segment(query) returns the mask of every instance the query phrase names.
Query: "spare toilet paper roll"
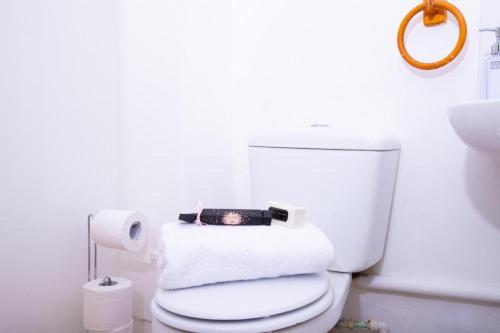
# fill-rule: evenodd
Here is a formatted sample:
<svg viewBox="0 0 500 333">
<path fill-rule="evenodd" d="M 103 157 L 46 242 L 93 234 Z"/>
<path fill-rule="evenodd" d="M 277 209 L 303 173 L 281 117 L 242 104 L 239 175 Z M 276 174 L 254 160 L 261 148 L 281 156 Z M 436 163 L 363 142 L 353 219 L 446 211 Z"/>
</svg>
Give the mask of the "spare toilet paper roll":
<svg viewBox="0 0 500 333">
<path fill-rule="evenodd" d="M 132 318 L 128 325 L 112 330 L 111 333 L 133 333 L 133 320 Z"/>
<path fill-rule="evenodd" d="M 112 277 L 112 280 L 118 282 L 110 286 L 101 286 L 102 279 L 98 279 L 88 282 L 82 286 L 83 290 L 83 325 L 86 330 L 95 331 L 111 331 L 119 328 L 126 327 L 130 324 L 132 317 L 132 282 L 127 279 L 119 277 Z"/>
<path fill-rule="evenodd" d="M 87 330 L 88 333 L 133 333 L 133 319 L 131 319 L 128 325 L 114 329 L 105 331 L 101 331 Z"/>
<path fill-rule="evenodd" d="M 98 245 L 106 247 L 131 251 L 140 251 L 144 246 L 148 237 L 149 229 L 146 217 L 141 213 L 136 211 L 120 210 L 101 210 L 94 217 L 91 224 L 91 230 L 92 238 Z"/>
</svg>

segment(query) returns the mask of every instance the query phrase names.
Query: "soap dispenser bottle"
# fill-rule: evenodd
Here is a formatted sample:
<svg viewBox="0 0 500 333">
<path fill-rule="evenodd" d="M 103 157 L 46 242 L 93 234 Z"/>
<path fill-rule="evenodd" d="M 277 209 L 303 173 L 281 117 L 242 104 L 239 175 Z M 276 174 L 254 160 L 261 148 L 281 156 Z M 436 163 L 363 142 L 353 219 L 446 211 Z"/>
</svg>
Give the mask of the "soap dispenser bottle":
<svg viewBox="0 0 500 333">
<path fill-rule="evenodd" d="M 485 60 L 482 68 L 481 89 L 481 97 L 484 99 L 500 99 L 500 27 L 495 28 L 488 28 L 480 29 L 481 32 L 495 32 L 496 37 L 496 41 L 491 47 L 491 54 Z"/>
</svg>

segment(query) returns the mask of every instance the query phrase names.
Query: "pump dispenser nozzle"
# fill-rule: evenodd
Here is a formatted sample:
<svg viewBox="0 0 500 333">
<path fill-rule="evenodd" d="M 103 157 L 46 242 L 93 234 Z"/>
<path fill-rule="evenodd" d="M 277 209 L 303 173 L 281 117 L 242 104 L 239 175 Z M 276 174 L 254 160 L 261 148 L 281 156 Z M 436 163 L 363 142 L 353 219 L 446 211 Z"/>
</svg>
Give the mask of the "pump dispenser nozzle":
<svg viewBox="0 0 500 333">
<path fill-rule="evenodd" d="M 478 30 L 481 32 L 495 32 L 496 40 L 496 41 L 491 47 L 491 54 L 494 55 L 500 54 L 500 27 L 495 27 L 497 28 L 482 28 Z"/>
</svg>

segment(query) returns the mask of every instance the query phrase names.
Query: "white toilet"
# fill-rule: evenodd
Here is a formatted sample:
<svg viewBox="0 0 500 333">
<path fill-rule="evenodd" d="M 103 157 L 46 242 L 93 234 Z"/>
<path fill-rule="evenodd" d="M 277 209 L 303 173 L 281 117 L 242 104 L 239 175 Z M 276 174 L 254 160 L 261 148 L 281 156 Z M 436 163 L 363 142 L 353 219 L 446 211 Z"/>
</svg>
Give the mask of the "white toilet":
<svg viewBox="0 0 500 333">
<path fill-rule="evenodd" d="M 389 219 L 399 157 L 400 143 L 392 136 L 345 133 L 326 128 L 313 128 L 302 130 L 265 131 L 251 137 L 249 146 L 252 198 L 254 208 L 267 209 L 269 201 L 285 202 L 307 207 L 307 220 L 321 228 L 332 242 L 335 252 L 334 262 L 329 272 L 249 281 L 228 282 L 176 290 L 158 290 L 151 304 L 154 333 L 183 332 L 215 333 L 300 332 L 328 332 L 339 320 L 351 283 L 351 273 L 365 270 L 379 261 L 383 254 Z"/>
</svg>

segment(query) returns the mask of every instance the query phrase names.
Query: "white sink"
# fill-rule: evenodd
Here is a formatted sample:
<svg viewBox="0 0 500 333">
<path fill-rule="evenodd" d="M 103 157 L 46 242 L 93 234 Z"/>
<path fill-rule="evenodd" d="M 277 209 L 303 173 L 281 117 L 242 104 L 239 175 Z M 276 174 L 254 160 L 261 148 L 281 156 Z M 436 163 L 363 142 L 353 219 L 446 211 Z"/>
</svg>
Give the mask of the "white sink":
<svg viewBox="0 0 500 333">
<path fill-rule="evenodd" d="M 451 124 L 462 141 L 470 147 L 488 155 L 492 155 L 496 158 L 500 158 L 500 99 L 482 100 L 459 104 L 449 107 L 448 111 Z"/>
</svg>

